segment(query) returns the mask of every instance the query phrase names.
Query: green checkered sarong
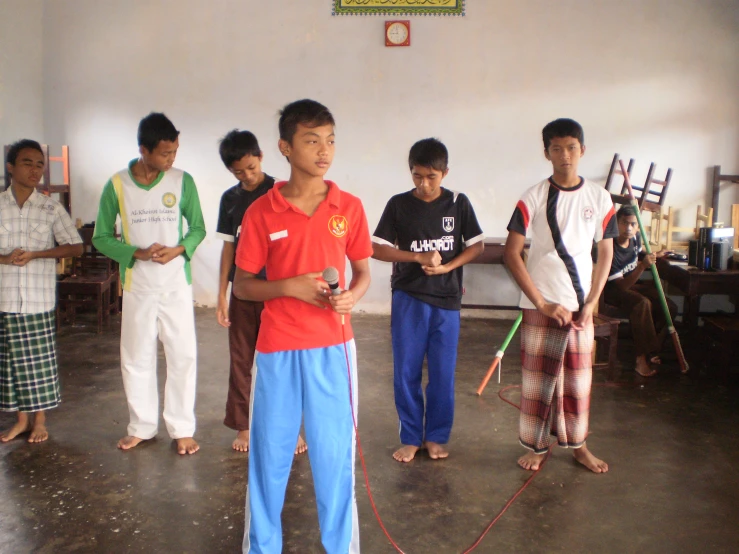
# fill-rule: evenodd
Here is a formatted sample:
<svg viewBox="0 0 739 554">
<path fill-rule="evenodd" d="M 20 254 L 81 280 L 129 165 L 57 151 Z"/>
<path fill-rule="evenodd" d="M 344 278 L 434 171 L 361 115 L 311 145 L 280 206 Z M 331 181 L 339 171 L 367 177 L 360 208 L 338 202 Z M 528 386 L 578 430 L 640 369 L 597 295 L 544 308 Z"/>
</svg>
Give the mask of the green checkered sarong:
<svg viewBox="0 0 739 554">
<path fill-rule="evenodd" d="M 60 401 L 55 334 L 55 311 L 34 314 L 0 313 L 0 411 L 11 411 L 35 412 L 56 407 Z"/>
</svg>

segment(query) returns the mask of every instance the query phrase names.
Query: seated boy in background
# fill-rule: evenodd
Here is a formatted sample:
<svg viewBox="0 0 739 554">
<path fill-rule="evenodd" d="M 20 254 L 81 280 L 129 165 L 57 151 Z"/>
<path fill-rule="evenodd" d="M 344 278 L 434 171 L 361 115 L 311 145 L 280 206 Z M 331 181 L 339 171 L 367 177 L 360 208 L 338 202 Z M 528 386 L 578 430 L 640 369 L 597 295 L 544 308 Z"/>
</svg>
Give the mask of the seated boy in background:
<svg viewBox="0 0 739 554">
<path fill-rule="evenodd" d="M 622 206 L 616 214 L 619 234 L 614 241 L 614 249 L 610 272 L 604 290 L 604 299 L 607 304 L 615 306 L 628 313 L 637 353 L 635 371 L 645 377 L 654 376 L 657 371 L 650 364 L 660 365 L 661 361 L 658 355 L 668 331 L 658 291 L 652 280 L 639 280 L 645 270 L 648 270 L 657 259 L 669 253 L 664 251 L 644 255 L 639 259 L 642 248 L 637 219 L 633 206 Z M 677 313 L 677 306 L 669 298 L 665 298 L 672 317 Z"/>
</svg>

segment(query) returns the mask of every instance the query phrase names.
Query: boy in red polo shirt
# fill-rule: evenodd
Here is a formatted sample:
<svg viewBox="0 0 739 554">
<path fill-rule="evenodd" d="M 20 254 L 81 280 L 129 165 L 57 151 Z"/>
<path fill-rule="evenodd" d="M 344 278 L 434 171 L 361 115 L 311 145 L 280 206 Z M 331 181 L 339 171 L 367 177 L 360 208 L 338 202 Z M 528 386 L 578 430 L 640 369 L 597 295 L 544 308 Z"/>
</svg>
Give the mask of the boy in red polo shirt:
<svg viewBox="0 0 739 554">
<path fill-rule="evenodd" d="M 246 211 L 236 257 L 237 268 L 233 287 L 236 297 L 265 303 L 258 340 L 252 390 L 249 471 L 243 552 L 268 553 L 282 552 L 281 510 L 302 416 L 308 445 L 323 546 L 329 554 L 359 553 L 358 521 L 354 488 L 354 438 L 352 412 L 357 410 L 356 354 L 349 314 L 357 301 L 365 294 L 370 282 L 368 261 L 373 252 L 366 218 L 360 199 L 340 190 L 335 183 L 323 179 L 334 156 L 334 118 L 326 107 L 312 100 L 300 100 L 287 105 L 279 115 L 279 149 L 291 165 L 290 180 L 278 183 Z M 338 268 L 341 293 L 331 297 L 327 283 L 320 278 L 326 267 Z M 351 263 L 352 279 L 346 291 L 344 273 L 347 257 Z M 255 278 L 262 268 L 266 268 L 267 281 Z M 351 369 L 351 382 L 347 365 L 347 351 Z"/>
</svg>

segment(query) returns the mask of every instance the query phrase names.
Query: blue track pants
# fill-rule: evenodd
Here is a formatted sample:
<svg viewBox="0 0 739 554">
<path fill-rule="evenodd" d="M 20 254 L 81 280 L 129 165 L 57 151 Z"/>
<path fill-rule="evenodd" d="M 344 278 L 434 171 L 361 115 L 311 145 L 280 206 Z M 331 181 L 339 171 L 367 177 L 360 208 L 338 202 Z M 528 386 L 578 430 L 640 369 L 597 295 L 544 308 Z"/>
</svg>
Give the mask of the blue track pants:
<svg viewBox="0 0 739 554">
<path fill-rule="evenodd" d="M 445 444 L 449 441 L 454 415 L 454 380 L 460 325 L 460 311 L 436 307 L 415 298 L 401 291 L 395 290 L 392 299 L 391 330 L 394 361 L 394 381 L 395 401 L 400 424 L 400 440 L 402 444 L 420 446 L 425 441 Z M 425 393 L 425 410 L 422 386 L 422 372 L 424 357 L 428 361 L 428 383 Z"/>
<path fill-rule="evenodd" d="M 359 538 L 354 481 L 355 439 L 351 410 L 347 366 L 344 344 L 308 350 L 283 351 L 265 354 L 257 352 L 252 388 L 249 468 L 243 553 L 280 554 L 282 550 L 281 514 L 288 479 L 302 418 L 304 422 L 308 451 L 314 482 L 322 544 L 328 554 L 359 553 Z M 352 370 L 353 397 L 355 415 L 357 408 L 356 346 L 352 339 L 346 345 Z"/>
</svg>

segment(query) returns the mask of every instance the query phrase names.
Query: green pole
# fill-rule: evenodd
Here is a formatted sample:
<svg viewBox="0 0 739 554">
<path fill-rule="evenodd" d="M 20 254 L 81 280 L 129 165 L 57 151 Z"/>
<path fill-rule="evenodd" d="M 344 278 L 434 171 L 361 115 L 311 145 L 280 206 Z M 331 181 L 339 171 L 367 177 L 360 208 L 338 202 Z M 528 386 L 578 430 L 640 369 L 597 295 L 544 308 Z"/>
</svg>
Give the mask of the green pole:
<svg viewBox="0 0 739 554">
<path fill-rule="evenodd" d="M 499 364 L 509 344 L 516 332 L 522 320 L 523 312 L 520 312 L 495 356 L 495 357 L 487 373 L 483 379 L 477 391 L 477 396 L 481 395 L 483 391 L 493 374 L 496 368 Z M 498 374 L 500 379 L 500 371 Z"/>
</svg>

